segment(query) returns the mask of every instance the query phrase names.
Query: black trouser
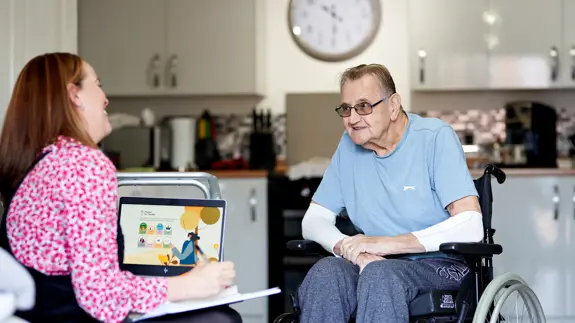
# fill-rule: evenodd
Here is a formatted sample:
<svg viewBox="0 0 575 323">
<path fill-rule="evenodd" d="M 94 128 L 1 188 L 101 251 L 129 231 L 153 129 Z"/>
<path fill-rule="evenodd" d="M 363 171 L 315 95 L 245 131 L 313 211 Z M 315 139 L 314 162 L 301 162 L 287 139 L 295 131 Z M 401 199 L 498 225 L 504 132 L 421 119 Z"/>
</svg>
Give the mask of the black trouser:
<svg viewBox="0 0 575 323">
<path fill-rule="evenodd" d="M 142 323 L 242 323 L 241 316 L 233 309 L 228 306 L 221 306 L 212 308 L 184 313 L 169 315 L 142 321 Z"/>
</svg>

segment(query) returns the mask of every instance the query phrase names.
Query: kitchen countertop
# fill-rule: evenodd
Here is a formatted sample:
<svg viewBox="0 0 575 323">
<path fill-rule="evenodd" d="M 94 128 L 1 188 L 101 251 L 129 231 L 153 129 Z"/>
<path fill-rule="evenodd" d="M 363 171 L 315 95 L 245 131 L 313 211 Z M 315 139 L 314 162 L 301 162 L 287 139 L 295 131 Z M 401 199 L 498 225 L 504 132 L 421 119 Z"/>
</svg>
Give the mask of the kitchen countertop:
<svg viewBox="0 0 575 323">
<path fill-rule="evenodd" d="M 502 169 L 508 177 L 525 176 L 575 176 L 575 169 L 544 168 L 502 168 Z M 224 170 L 220 171 L 205 171 L 219 178 L 251 178 L 266 177 L 268 176 L 268 172 L 264 170 Z M 484 171 L 483 169 L 470 169 L 471 175 L 475 178 L 480 177 Z M 283 173 L 287 172 L 287 168 L 280 169 L 276 170 L 277 173 Z"/>
<path fill-rule="evenodd" d="M 508 177 L 527 176 L 575 176 L 575 169 L 551 168 L 502 168 L 502 169 Z M 225 179 L 232 178 L 264 178 L 268 176 L 269 172 L 265 170 L 247 170 L 211 170 L 201 171 L 203 172 L 211 174 L 219 178 Z M 470 172 L 473 178 L 478 178 L 483 174 L 484 170 L 482 169 L 470 169 Z M 289 167 L 281 166 L 276 169 L 276 173 L 286 173 Z M 121 169 L 120 172 L 124 172 Z"/>
<path fill-rule="evenodd" d="M 268 171 L 264 170 L 216 170 L 212 171 L 203 171 L 219 178 L 225 179 L 230 178 L 259 178 L 268 176 Z"/>
<path fill-rule="evenodd" d="M 507 177 L 516 176 L 575 176 L 575 169 L 546 168 L 502 168 Z M 479 177 L 483 174 L 484 170 L 482 169 L 471 169 L 470 172 L 473 177 Z"/>
</svg>

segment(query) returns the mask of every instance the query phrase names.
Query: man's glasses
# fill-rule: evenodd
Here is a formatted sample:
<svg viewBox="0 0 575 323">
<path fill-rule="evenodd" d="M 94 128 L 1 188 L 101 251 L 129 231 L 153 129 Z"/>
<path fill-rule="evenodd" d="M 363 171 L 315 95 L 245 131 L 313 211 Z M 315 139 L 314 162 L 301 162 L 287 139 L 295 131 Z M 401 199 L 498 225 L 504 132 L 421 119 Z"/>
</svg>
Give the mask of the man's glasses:
<svg viewBox="0 0 575 323">
<path fill-rule="evenodd" d="M 353 108 L 358 115 L 368 115 L 373 112 L 373 108 L 382 102 L 386 100 L 389 96 L 382 99 L 372 104 L 368 102 L 363 102 L 359 103 L 354 106 L 351 106 L 343 104 L 336 108 L 335 110 L 340 117 L 349 117 Z"/>
</svg>

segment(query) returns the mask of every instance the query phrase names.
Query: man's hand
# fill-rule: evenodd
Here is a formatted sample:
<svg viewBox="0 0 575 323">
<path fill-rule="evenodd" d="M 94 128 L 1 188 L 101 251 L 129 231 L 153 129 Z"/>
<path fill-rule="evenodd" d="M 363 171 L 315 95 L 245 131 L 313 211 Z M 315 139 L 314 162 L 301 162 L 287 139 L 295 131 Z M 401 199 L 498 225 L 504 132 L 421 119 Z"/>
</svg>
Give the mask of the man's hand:
<svg viewBox="0 0 575 323">
<path fill-rule="evenodd" d="M 357 264 L 360 268 L 360 274 L 367 265 L 372 262 L 381 260 L 385 260 L 385 258 L 383 257 L 367 253 L 363 253 L 358 256 L 357 260 Z"/>
<path fill-rule="evenodd" d="M 342 240 L 340 248 L 340 255 L 346 259 L 350 260 L 353 264 L 359 265 L 359 261 L 358 257 L 362 254 L 366 253 L 379 256 L 384 256 L 380 252 L 378 246 L 381 242 L 381 238 L 375 237 L 366 236 L 362 234 L 359 234 L 354 236 L 345 238 Z"/>
</svg>

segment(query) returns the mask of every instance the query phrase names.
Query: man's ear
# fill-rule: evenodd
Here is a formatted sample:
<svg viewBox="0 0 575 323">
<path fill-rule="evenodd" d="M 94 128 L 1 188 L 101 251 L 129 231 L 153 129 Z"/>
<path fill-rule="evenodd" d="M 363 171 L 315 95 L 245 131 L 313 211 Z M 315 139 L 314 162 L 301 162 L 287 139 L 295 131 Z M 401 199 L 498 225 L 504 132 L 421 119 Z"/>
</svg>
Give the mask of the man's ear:
<svg viewBox="0 0 575 323">
<path fill-rule="evenodd" d="M 78 96 L 78 91 L 79 89 L 77 85 L 69 83 L 68 85 L 67 83 L 67 88 L 68 96 L 70 100 L 76 107 L 80 107 L 81 106 L 81 102 Z"/>
<path fill-rule="evenodd" d="M 398 117 L 402 110 L 401 102 L 401 98 L 399 94 L 395 93 L 389 97 L 389 106 L 391 110 L 390 116 L 391 116 L 392 121 L 395 121 Z"/>
</svg>

